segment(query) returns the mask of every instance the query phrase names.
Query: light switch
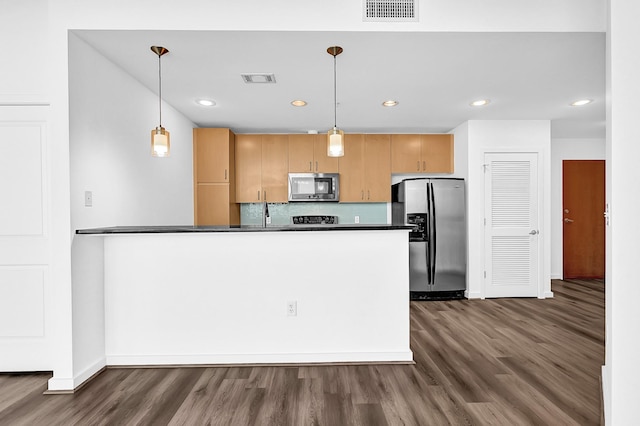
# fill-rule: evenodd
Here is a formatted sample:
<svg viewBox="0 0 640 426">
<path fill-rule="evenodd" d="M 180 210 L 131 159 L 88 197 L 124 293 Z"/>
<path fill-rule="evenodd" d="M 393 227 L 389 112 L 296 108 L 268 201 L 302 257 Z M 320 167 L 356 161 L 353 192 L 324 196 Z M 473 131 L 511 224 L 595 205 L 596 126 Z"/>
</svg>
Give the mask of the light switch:
<svg viewBox="0 0 640 426">
<path fill-rule="evenodd" d="M 84 196 L 85 203 L 85 207 L 92 207 L 92 192 L 90 191 L 85 191 Z"/>
</svg>

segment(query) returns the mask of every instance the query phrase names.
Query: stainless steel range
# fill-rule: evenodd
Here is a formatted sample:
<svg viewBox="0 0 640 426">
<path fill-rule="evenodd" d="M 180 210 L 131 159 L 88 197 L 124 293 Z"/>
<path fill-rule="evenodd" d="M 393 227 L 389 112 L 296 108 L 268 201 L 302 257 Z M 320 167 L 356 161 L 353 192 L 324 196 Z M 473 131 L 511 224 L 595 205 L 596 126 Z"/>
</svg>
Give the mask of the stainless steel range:
<svg viewBox="0 0 640 426">
<path fill-rule="evenodd" d="M 291 221 L 293 225 L 333 225 L 338 224 L 338 216 L 320 215 L 303 215 L 301 216 L 292 216 Z"/>
</svg>

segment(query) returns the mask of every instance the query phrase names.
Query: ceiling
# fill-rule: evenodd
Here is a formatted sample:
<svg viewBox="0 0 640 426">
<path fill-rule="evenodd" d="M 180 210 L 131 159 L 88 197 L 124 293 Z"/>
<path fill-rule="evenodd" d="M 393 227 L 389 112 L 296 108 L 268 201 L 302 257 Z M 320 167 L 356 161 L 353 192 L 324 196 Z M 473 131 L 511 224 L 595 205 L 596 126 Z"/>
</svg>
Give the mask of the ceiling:
<svg viewBox="0 0 640 426">
<path fill-rule="evenodd" d="M 162 45 L 171 52 L 162 57 L 162 98 L 200 127 L 228 127 L 238 133 L 295 133 L 313 130 L 325 132 L 334 125 L 333 58 L 326 49 L 337 44 L 345 50 L 337 59 L 337 126 L 347 132 L 390 133 L 447 132 L 468 120 L 517 119 L 551 120 L 553 138 L 605 138 L 605 33 L 494 33 L 247 31 L 74 31 L 78 36 L 155 93 L 158 89 L 158 58 L 150 49 L 150 45 Z M 240 75 L 244 73 L 273 73 L 276 84 L 246 84 Z M 584 98 L 595 100 L 582 108 L 569 106 L 570 102 Z M 200 98 L 215 100 L 215 107 L 201 107 L 194 102 Z M 471 100 L 490 98 L 490 103 L 483 107 L 470 107 Z M 306 100 L 307 107 L 294 107 L 289 103 L 296 99 Z M 383 107 L 382 102 L 391 99 L 399 101 L 396 107 Z"/>
</svg>

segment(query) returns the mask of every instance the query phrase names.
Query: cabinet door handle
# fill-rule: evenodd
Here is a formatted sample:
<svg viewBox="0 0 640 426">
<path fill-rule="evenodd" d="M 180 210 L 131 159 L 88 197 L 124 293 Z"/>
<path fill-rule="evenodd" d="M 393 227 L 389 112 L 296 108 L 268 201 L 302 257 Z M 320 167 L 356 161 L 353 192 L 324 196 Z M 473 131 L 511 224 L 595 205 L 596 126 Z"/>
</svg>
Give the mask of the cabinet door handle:
<svg viewBox="0 0 640 426">
<path fill-rule="evenodd" d="M 423 161 L 423 171 L 426 171 L 426 161 Z"/>
<path fill-rule="evenodd" d="M 361 200 L 364 200 L 364 190 L 362 190 L 361 193 Z"/>
<path fill-rule="evenodd" d="M 227 178 L 227 173 L 228 173 L 227 169 L 225 169 L 224 174 L 224 179 L 226 182 Z"/>
<path fill-rule="evenodd" d="M 258 196 L 258 200 L 260 200 L 261 192 L 259 189 L 257 192 Z"/>
<path fill-rule="evenodd" d="M 266 190 L 264 190 L 264 194 L 263 201 L 265 201 L 266 203 L 267 199 L 267 195 Z"/>
<path fill-rule="evenodd" d="M 315 166 L 316 169 L 316 173 L 318 170 L 318 161 L 316 161 L 315 164 L 316 168 Z"/>
<path fill-rule="evenodd" d="M 370 200 L 370 190 L 367 190 L 367 200 Z"/>
<path fill-rule="evenodd" d="M 420 171 L 420 161 L 417 161 L 417 171 Z"/>
<path fill-rule="evenodd" d="M 310 161 L 309 164 L 309 170 L 312 171 L 313 171 L 312 166 L 312 161 Z"/>
</svg>

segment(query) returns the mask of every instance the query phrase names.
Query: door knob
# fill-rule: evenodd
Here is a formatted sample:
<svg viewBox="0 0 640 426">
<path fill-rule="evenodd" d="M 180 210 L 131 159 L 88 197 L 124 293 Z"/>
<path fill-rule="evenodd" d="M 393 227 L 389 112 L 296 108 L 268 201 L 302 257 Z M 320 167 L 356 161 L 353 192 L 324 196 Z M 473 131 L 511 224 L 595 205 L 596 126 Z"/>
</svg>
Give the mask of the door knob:
<svg viewBox="0 0 640 426">
<path fill-rule="evenodd" d="M 540 232 L 537 230 L 532 230 L 528 233 L 531 235 L 536 235 Z"/>
<path fill-rule="evenodd" d="M 564 218 L 564 222 L 567 223 L 572 223 L 575 221 L 573 220 L 568 218 Z"/>
</svg>

